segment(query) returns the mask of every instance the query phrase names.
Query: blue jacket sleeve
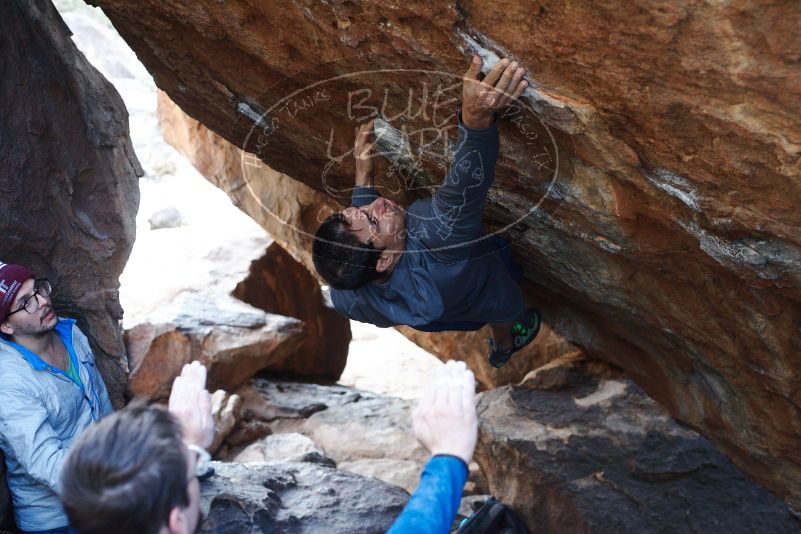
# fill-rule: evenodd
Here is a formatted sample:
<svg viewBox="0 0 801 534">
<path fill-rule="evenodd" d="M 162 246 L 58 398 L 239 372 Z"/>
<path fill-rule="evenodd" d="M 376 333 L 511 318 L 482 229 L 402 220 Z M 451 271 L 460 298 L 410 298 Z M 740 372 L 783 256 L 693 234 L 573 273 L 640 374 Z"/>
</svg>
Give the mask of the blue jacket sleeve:
<svg viewBox="0 0 801 534">
<path fill-rule="evenodd" d="M 470 128 L 464 125 L 459 115 L 458 135 L 451 168 L 442 185 L 433 197 L 432 202 L 425 204 L 424 212 L 416 214 L 427 227 L 422 242 L 439 260 L 458 260 L 469 251 L 469 247 L 463 246 L 484 234 L 483 221 L 484 204 L 489 190 L 495 178 L 495 167 L 499 152 L 499 138 L 497 120 L 487 128 L 479 129 Z"/>
<path fill-rule="evenodd" d="M 387 534 L 447 534 L 456 516 L 460 502 L 463 488 L 468 476 L 468 469 L 464 461 L 454 456 L 446 455 L 436 455 L 427 463 L 421 475 L 420 482 L 407 504 L 390 529 Z"/>
</svg>

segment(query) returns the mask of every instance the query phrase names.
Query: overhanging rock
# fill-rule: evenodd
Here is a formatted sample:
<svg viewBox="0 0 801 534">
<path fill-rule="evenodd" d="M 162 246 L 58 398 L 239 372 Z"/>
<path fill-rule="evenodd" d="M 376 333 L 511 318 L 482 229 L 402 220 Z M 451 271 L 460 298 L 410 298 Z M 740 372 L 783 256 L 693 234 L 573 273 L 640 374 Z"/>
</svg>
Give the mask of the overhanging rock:
<svg viewBox="0 0 801 534">
<path fill-rule="evenodd" d="M 491 229 L 507 228 L 525 268 L 529 292 L 556 331 L 586 351 L 620 366 L 675 416 L 713 440 L 747 472 L 801 508 L 801 476 L 798 354 L 801 350 L 801 213 L 800 209 L 801 103 L 801 5 L 793 2 L 760 4 L 671 2 L 567 3 L 549 0 L 530 5 L 520 0 L 493 2 L 322 3 L 306 1 L 254 5 L 244 0 L 183 2 L 165 1 L 96 0 L 163 89 L 181 108 L 227 140 L 258 155 L 254 159 L 342 202 L 352 184 L 352 158 L 347 156 L 357 120 L 379 111 L 393 129 L 388 136 L 391 163 L 379 182 L 394 199 L 404 202 L 430 194 L 446 167 L 447 153 L 432 146 L 417 158 L 413 149 L 432 140 L 418 137 L 409 153 L 397 132 L 445 132 L 459 90 L 451 74 L 464 72 L 467 52 L 475 50 L 487 60 L 511 53 L 530 70 L 532 85 L 525 96 L 520 120 L 506 120 L 502 126 L 503 154 L 485 218 Z M 438 114 L 419 112 L 425 82 L 430 92 L 441 86 Z"/>
</svg>

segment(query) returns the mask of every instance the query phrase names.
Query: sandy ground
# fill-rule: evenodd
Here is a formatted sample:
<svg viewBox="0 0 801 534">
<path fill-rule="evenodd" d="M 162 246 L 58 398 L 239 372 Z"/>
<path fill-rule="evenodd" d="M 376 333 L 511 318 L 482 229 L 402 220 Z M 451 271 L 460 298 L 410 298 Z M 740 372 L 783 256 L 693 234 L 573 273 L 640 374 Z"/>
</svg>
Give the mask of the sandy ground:
<svg viewBox="0 0 801 534">
<path fill-rule="evenodd" d="M 226 194 L 209 183 L 161 137 L 156 116 L 156 88 L 151 77 L 100 11 L 76 0 L 56 0 L 56 4 L 73 33 L 73 39 L 92 64 L 106 76 L 120 93 L 129 111 L 131 136 L 135 151 L 146 174 L 140 180 L 141 201 L 137 221 L 137 238 L 129 261 L 121 278 L 120 299 L 125 310 L 124 327 L 128 328 L 144 320 L 154 305 L 172 298 L 188 285 L 194 286 L 219 273 L 197 271 L 192 265 L 208 264 L 191 259 L 235 255 L 232 246 L 262 246 L 268 237 L 264 230 L 232 204 Z M 346 368 L 340 380 L 342 384 L 383 394 L 413 399 L 419 397 L 429 375 L 443 363 L 417 346 L 393 329 L 383 329 L 352 321 L 353 338 Z M 151 230 L 149 220 L 152 215 L 167 208 L 174 208 L 180 215 L 180 227 Z"/>
</svg>

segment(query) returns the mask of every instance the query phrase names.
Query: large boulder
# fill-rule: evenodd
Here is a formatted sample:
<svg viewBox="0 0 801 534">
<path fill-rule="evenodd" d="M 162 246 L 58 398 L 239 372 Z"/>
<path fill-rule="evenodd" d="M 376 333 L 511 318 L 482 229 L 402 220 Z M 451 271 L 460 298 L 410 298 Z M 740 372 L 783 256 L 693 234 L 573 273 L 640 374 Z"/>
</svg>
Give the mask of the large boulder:
<svg viewBox="0 0 801 534">
<path fill-rule="evenodd" d="M 801 349 L 801 211 L 797 209 L 801 195 L 801 69 L 801 5 L 796 2 L 620 2 L 430 1 L 341 3 L 304 1 L 255 5 L 244 0 L 186 2 L 175 0 L 90 0 L 102 7 L 165 92 L 187 113 L 235 145 L 254 154 L 241 165 L 245 173 L 263 164 L 343 203 L 353 183 L 351 148 L 355 123 L 379 114 L 392 128 L 383 127 L 390 164 L 378 181 L 390 196 L 404 203 L 429 194 L 447 168 L 447 153 L 431 138 L 453 133 L 453 107 L 469 51 L 479 52 L 488 66 L 499 55 L 511 54 L 530 70 L 531 85 L 513 114 L 502 121 L 503 155 L 486 210 L 487 226 L 506 230 L 525 269 L 529 297 L 540 306 L 549 325 L 570 342 L 623 368 L 673 415 L 709 437 L 749 473 L 801 507 L 801 469 L 797 355 Z M 276 184 L 243 182 L 249 195 Z"/>
<path fill-rule="evenodd" d="M 120 323 L 123 312 L 118 298 L 119 277 L 131 250 L 135 232 L 134 222 L 139 199 L 137 180 L 142 171 L 130 144 L 127 112 L 116 90 L 91 66 L 71 41 L 69 31 L 49 0 L 35 0 L 23 2 L 3 2 L 0 6 L 0 47 L 3 51 L 1 94 L 4 105 L 0 117 L 0 233 L 0 261 L 29 264 L 38 276 L 48 276 L 55 285 L 54 301 L 58 314 L 77 317 L 80 329 L 88 336 L 114 405 L 122 404 L 127 364 Z"/>
<path fill-rule="evenodd" d="M 301 323 L 295 319 L 266 313 L 230 298 L 226 300 L 207 300 L 202 296 L 185 292 L 176 302 L 176 311 L 160 322 L 139 324 L 125 333 L 131 368 L 128 384 L 128 393 L 133 396 L 139 395 L 157 399 L 167 399 L 174 379 L 179 375 L 183 366 L 197 360 L 208 369 L 208 387 L 213 391 L 219 388 L 233 390 L 259 371 L 268 367 L 281 368 L 282 364 L 293 360 L 302 340 Z"/>
<path fill-rule="evenodd" d="M 232 390 L 263 368 L 275 373 L 336 380 L 345 364 L 350 336 L 349 323 L 326 306 L 317 283 L 304 267 L 289 256 L 253 221 L 229 205 L 224 195 L 197 178 L 222 200 L 218 215 L 191 219 L 186 225 L 143 232 L 134 249 L 130 268 L 124 274 L 123 298 L 126 303 L 126 341 L 130 355 L 129 393 L 160 397 L 168 395 L 171 382 L 185 362 L 196 360 L 203 362 L 210 370 L 209 387 Z"/>
<path fill-rule="evenodd" d="M 431 334 L 419 331 L 407 326 L 397 327 L 400 332 L 421 347 L 434 354 L 443 361 L 454 360 L 464 361 L 474 373 L 477 381 L 485 388 L 490 388 L 517 383 L 531 371 L 563 355 L 580 352 L 577 348 L 555 332 L 544 323 L 535 341 L 512 357 L 501 369 L 493 368 L 488 361 L 489 346 L 486 340 L 492 335 L 488 326 L 473 332 L 446 332 Z"/>
<path fill-rule="evenodd" d="M 568 355 L 532 373 L 521 386 L 502 387 L 479 396 L 480 436 L 475 457 L 487 476 L 492 494 L 515 509 L 524 519 L 531 532 L 572 532 L 660 533 L 677 532 L 778 533 L 799 532 L 801 519 L 780 499 L 751 480 L 699 434 L 677 423 L 632 381 L 606 367 Z"/>
<path fill-rule="evenodd" d="M 349 320 L 339 314 L 332 308 L 324 297 L 317 280 L 308 270 L 277 243 L 272 243 L 266 250 L 263 256 L 251 264 L 248 276 L 238 284 L 233 293 L 235 297 L 257 308 L 303 321 L 302 341 L 290 360 L 283 362 L 281 366 L 267 366 L 285 375 L 336 381 L 340 376 L 346 363 L 351 335 Z"/>
<path fill-rule="evenodd" d="M 271 435 L 243 449 L 239 448 L 232 451 L 234 461 L 275 461 L 319 451 L 332 460 L 340 469 L 365 476 L 377 478 L 402 487 L 410 492 L 418 485 L 420 472 L 430 456 L 413 436 L 410 421 L 410 403 L 404 399 L 378 395 L 338 385 L 319 385 L 270 380 L 257 377 L 249 381 L 236 391 L 242 399 L 242 411 L 244 419 L 270 422 Z M 298 443 L 297 451 L 291 455 L 286 452 L 291 443 Z"/>
<path fill-rule="evenodd" d="M 224 463 L 214 462 L 215 475 L 202 484 L 201 507 L 205 519 L 198 532 L 210 534 L 266 534 L 276 532 L 291 534 L 314 534 L 322 532 L 335 534 L 370 533 L 385 533 L 406 503 L 409 495 L 401 489 L 377 480 L 366 478 L 312 463 L 252 464 Z"/>
</svg>

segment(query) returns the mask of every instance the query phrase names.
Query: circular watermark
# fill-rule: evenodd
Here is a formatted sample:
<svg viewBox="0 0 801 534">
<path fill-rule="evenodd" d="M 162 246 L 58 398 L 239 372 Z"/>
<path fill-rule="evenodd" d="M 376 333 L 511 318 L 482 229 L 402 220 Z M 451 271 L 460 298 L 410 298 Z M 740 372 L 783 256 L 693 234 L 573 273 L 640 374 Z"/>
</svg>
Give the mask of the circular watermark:
<svg viewBox="0 0 801 534">
<path fill-rule="evenodd" d="M 245 187 L 264 211 L 282 224 L 311 239 L 316 236 L 282 217 L 253 190 L 249 174 L 263 162 L 271 161 L 271 151 L 282 150 L 286 137 L 293 138 L 293 151 L 300 144 L 306 167 L 313 166 L 317 189 L 349 206 L 354 189 L 355 139 L 358 126 L 374 119 L 374 150 L 372 157 L 377 159 L 376 188 L 381 196 L 409 203 L 422 199 L 425 204 L 407 211 L 395 231 L 425 240 L 427 251 L 432 252 L 467 246 L 513 228 L 539 209 L 555 185 L 559 175 L 559 153 L 555 137 L 531 106 L 536 94 L 530 86 L 519 98 L 513 99 L 496 115 L 501 138 L 500 156 L 493 162 L 491 143 L 497 142 L 485 131 L 478 134 L 459 125 L 459 107 L 465 74 L 434 70 L 398 68 L 378 69 L 348 69 L 337 63 L 319 65 L 326 74 L 316 79 L 312 68 L 271 88 L 272 102 L 267 109 L 254 102 L 238 102 L 237 109 L 251 124 L 243 146 L 241 165 Z M 482 201 L 498 173 L 516 175 L 514 182 L 522 185 L 537 184 L 537 198 L 527 198 L 521 214 L 497 230 L 469 240 L 454 240 L 454 228 L 478 198 Z M 320 223 L 331 213 L 321 211 L 317 218 Z M 281 159 L 291 161 L 291 155 L 282 154 Z M 373 197 L 367 191 L 365 203 Z M 418 248 L 404 252 L 422 252 Z M 484 65 L 485 72 L 493 65 Z"/>
</svg>

